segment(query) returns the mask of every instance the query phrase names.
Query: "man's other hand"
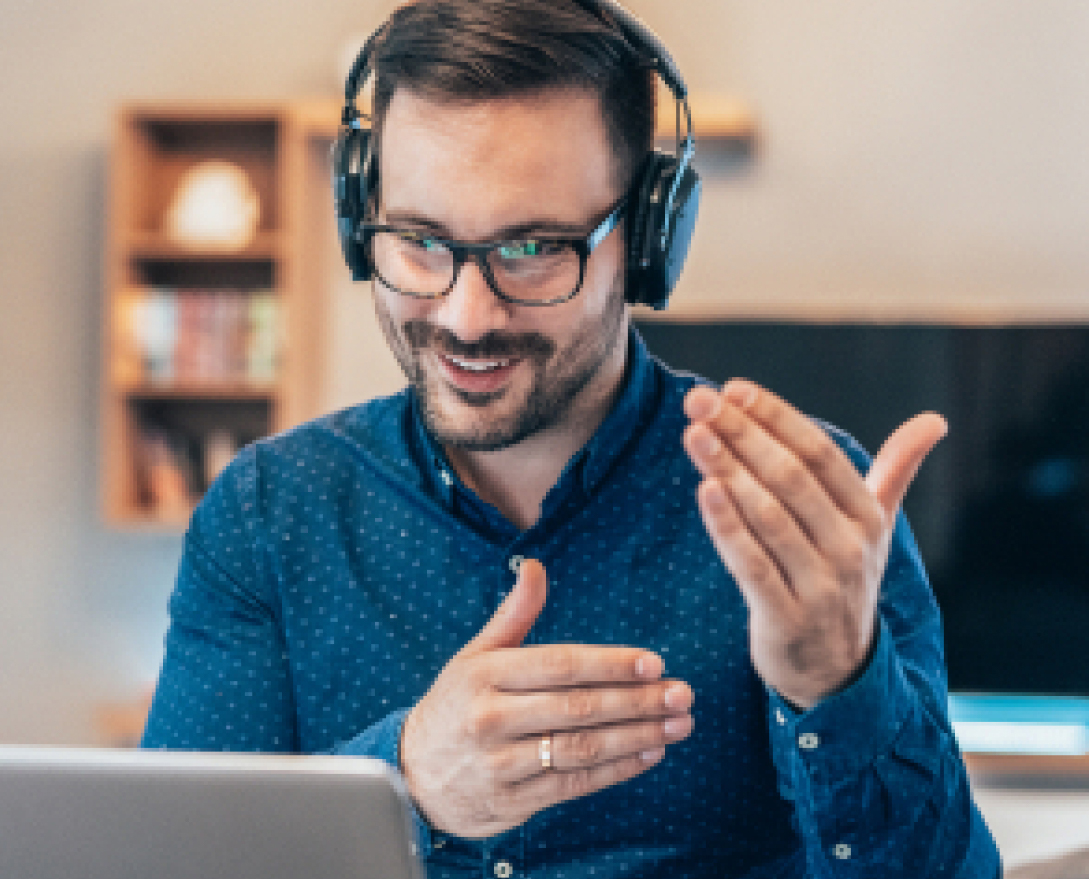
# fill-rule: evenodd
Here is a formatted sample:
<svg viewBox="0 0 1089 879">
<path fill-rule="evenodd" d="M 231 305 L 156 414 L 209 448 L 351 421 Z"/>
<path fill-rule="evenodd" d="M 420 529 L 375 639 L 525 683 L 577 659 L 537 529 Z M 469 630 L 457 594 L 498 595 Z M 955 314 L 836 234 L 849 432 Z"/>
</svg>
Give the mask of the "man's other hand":
<svg viewBox="0 0 1089 879">
<path fill-rule="evenodd" d="M 402 732 L 401 765 L 409 791 L 430 825 L 439 830 L 466 838 L 485 838 L 519 825 L 540 810 L 630 779 L 660 762 L 667 746 L 688 736 L 692 728 L 691 706 L 694 697 L 687 683 L 662 679 L 663 663 L 658 655 L 639 648 L 574 645 L 521 646 L 544 606 L 547 588 L 546 572 L 540 563 L 529 559 L 521 565 L 515 587 L 480 633 L 449 661 L 429 691 L 408 715 Z M 542 758 L 542 740 L 548 738 L 550 768 Z"/>
<path fill-rule="evenodd" d="M 771 393 L 743 380 L 732 380 L 719 392 L 703 386 L 691 390 L 684 405 L 691 423 L 683 436 L 686 450 L 704 478 L 697 492 L 699 509 L 715 547 L 741 589 L 750 613 L 750 648 L 754 666 L 766 684 L 805 710 L 847 683 L 865 666 L 874 637 L 877 602 L 898 507 L 925 456 L 946 433 L 946 421 L 932 412 L 916 416 L 888 437 L 865 479 L 825 430 Z"/>
</svg>

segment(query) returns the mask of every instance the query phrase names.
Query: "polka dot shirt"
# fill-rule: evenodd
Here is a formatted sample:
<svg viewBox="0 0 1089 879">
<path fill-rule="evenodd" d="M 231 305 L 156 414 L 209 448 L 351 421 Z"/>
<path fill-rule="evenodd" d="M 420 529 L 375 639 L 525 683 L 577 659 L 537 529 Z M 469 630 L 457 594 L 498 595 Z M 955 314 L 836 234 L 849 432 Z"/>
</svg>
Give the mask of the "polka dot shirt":
<svg viewBox="0 0 1089 879">
<path fill-rule="evenodd" d="M 520 827 L 481 842 L 446 836 L 415 818 L 428 878 L 611 879 L 615 877 L 988 877 L 998 876 L 998 854 L 974 804 L 946 715 L 940 621 L 912 537 L 900 520 L 882 592 L 880 628 L 871 664 L 853 685 L 805 713 L 797 713 L 757 678 L 749 658 L 746 605 L 707 537 L 694 502 L 698 476 L 681 447 L 683 395 L 697 379 L 671 372 L 649 355 L 633 331 L 626 387 L 614 410 L 550 491 L 537 524 L 521 533 L 463 485 L 421 426 L 410 391 L 334 414 L 246 448 L 216 482 L 192 519 L 172 600 L 165 658 L 142 745 L 153 748 L 323 753 L 373 757 L 396 766 L 401 722 L 447 661 L 484 625 L 512 585 L 521 558 L 541 559 L 549 575 L 549 599 L 527 643 L 635 644 L 662 655 L 668 676 L 686 680 L 695 691 L 694 732 L 653 769 L 626 783 L 540 812 Z M 843 434 L 832 432 L 862 469 L 865 454 Z"/>
</svg>

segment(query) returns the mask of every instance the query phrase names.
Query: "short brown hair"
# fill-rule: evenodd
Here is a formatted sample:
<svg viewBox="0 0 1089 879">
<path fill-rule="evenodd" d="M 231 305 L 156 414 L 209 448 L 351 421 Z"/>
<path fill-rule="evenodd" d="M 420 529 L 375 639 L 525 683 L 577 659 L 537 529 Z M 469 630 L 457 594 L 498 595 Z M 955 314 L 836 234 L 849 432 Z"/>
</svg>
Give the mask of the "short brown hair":
<svg viewBox="0 0 1089 879">
<path fill-rule="evenodd" d="M 615 154 L 618 185 L 626 188 L 652 148 L 655 122 L 656 80 L 650 60 L 638 54 L 615 26 L 571 0 L 414 0 L 395 11 L 376 40 L 371 61 L 375 76 L 372 123 L 380 143 L 381 127 L 396 89 L 404 88 L 426 98 L 478 101 L 529 95 L 546 89 L 581 88 L 598 96 L 606 131 Z"/>
</svg>

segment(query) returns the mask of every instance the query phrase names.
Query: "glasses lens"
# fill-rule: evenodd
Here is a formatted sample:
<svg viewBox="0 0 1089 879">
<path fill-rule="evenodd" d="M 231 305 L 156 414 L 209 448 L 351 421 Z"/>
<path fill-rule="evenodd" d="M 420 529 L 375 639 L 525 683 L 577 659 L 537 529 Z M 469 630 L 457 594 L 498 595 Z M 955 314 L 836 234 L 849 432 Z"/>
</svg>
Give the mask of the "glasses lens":
<svg viewBox="0 0 1089 879">
<path fill-rule="evenodd" d="M 496 243 L 486 252 L 489 281 L 508 299 L 527 302 L 549 302 L 569 298 L 579 287 L 583 268 L 580 254 L 569 242 L 540 239 L 525 239 Z M 404 294 L 422 297 L 438 297 L 447 292 L 453 285 L 456 259 L 450 248 L 444 241 L 408 230 L 376 231 L 370 239 L 371 257 L 376 273 L 387 286 Z"/>
<path fill-rule="evenodd" d="M 371 239 L 371 255 L 375 270 L 386 285 L 403 293 L 419 296 L 440 296 L 451 286 L 454 270 L 454 258 L 452 253 L 441 241 L 407 231 L 382 231 L 374 234 Z"/>
<path fill-rule="evenodd" d="M 488 253 L 488 265 L 495 282 L 503 294 L 513 299 L 525 301 L 545 301 L 562 299 L 570 296 L 579 286 L 582 269 L 580 255 L 570 243 L 545 239 L 528 239 L 500 243 Z"/>
</svg>

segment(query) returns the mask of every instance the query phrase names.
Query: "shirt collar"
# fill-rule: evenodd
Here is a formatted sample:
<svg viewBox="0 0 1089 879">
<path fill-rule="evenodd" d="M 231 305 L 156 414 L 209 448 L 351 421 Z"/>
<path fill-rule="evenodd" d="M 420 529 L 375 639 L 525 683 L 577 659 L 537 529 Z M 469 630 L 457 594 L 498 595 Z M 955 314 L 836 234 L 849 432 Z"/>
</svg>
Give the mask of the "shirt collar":
<svg viewBox="0 0 1089 879">
<path fill-rule="evenodd" d="M 581 466 L 581 479 L 584 491 L 593 492 L 653 410 L 657 394 L 657 381 L 652 358 L 638 332 L 632 327 L 629 334 L 628 345 L 627 370 L 620 392 L 611 410 L 590 440 L 568 466 Z"/>
<path fill-rule="evenodd" d="M 653 359 L 639 333 L 632 327 L 629 332 L 627 366 L 620 392 L 611 410 L 590 440 L 568 463 L 557 484 L 561 484 L 574 476 L 578 478 L 584 491 L 589 494 L 594 491 L 653 408 L 657 395 L 657 383 Z M 411 390 L 414 450 L 426 480 L 434 493 L 446 505 L 452 504 L 458 479 L 443 450 L 424 425 L 417 394 Z"/>
</svg>

